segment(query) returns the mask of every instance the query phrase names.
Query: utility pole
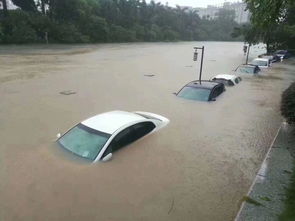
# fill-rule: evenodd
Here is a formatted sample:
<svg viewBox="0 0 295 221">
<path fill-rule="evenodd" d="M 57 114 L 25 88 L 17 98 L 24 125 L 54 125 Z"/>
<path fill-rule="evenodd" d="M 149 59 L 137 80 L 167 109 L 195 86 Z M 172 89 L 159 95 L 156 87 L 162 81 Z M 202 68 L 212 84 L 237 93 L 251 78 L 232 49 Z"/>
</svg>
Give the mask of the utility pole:
<svg viewBox="0 0 295 221">
<path fill-rule="evenodd" d="M 45 4 L 45 0 L 41 0 L 41 10 L 43 15 L 46 15 Z"/>
<path fill-rule="evenodd" d="M 251 47 L 250 42 L 248 47 L 246 59 L 246 64 L 248 64 L 248 60 L 250 48 L 250 45 Z"/>
<path fill-rule="evenodd" d="M 4 17 L 7 17 L 8 15 L 8 11 L 7 4 L 6 0 L 0 0 L 2 1 L 3 13 Z"/>
<path fill-rule="evenodd" d="M 45 35 L 45 39 L 47 45 L 49 43 L 48 38 L 48 32 L 46 30 Z"/>
<path fill-rule="evenodd" d="M 198 52 L 198 49 L 202 50 L 201 62 L 200 67 L 199 79 L 199 83 L 201 84 L 202 74 L 203 63 L 204 51 L 204 46 L 200 47 L 194 47 L 195 50 L 194 55 L 194 61 L 197 61 L 198 54 L 197 50 Z"/>
</svg>

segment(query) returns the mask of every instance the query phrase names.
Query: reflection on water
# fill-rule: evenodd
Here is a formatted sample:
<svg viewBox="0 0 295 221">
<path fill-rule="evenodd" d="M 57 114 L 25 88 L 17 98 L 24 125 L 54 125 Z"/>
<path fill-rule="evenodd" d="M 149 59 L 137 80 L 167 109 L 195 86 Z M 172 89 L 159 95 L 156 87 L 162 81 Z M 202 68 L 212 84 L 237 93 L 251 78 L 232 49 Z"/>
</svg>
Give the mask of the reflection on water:
<svg viewBox="0 0 295 221">
<path fill-rule="evenodd" d="M 1 102 L 0 111 L 0 137 L 1 143 L 0 166 L 0 220 L 161 220 L 231 220 L 237 211 L 240 199 L 247 191 L 280 123 L 279 102 L 282 90 L 289 85 L 289 80 L 294 77 L 288 73 L 294 69 L 292 65 L 278 63 L 273 65 L 272 69 L 264 71 L 262 77 L 246 76 L 238 87 L 230 88 L 215 102 L 206 103 L 186 100 L 175 97 L 172 93 L 177 91 L 186 83 L 197 78 L 198 69 L 192 59 L 193 47 L 205 45 L 204 70 L 203 79 L 208 79 L 217 74 L 228 74 L 245 60 L 241 43 L 206 42 L 164 43 L 116 44 L 74 46 L 17 46 L 0 48 L 0 60 L 1 64 L 0 83 Z M 114 154 L 112 161 L 105 163 L 89 164 L 75 160 L 68 155 L 60 152 L 54 144 L 55 135 L 59 132 L 63 132 L 76 123 L 92 115 L 110 110 L 147 111 L 161 114 L 171 120 L 169 126 L 134 143 Z M 61 95 L 60 91 L 76 91 L 70 96 Z M 258 48 L 253 51 L 258 54 L 263 50 Z"/>
</svg>

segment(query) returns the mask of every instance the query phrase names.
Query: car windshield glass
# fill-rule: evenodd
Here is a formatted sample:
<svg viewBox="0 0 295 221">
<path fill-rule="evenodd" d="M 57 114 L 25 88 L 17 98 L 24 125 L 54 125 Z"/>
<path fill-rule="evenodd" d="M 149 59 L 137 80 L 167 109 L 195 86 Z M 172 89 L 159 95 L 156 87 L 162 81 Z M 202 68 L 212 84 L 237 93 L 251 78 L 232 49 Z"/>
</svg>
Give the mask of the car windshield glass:
<svg viewBox="0 0 295 221">
<path fill-rule="evenodd" d="M 279 54 L 285 54 L 285 51 L 277 51 L 274 53 Z"/>
<path fill-rule="evenodd" d="M 58 143 L 62 145 L 62 147 L 63 147 L 69 151 L 81 157 L 86 158 L 90 160 L 95 160 L 96 157 L 111 135 L 90 128 L 84 125 L 80 124 L 78 124 L 78 125 L 74 127 L 58 140 Z"/>
<path fill-rule="evenodd" d="M 202 101 L 207 101 L 209 100 L 210 90 L 205 88 L 198 88 L 186 86 L 179 92 L 177 96 L 180 97 L 187 99 Z"/>
<path fill-rule="evenodd" d="M 254 73 L 254 69 L 255 65 L 254 67 L 240 67 L 238 68 L 238 72 L 243 73 L 248 73 L 253 74 Z"/>
<path fill-rule="evenodd" d="M 267 66 L 267 61 L 258 60 L 254 60 L 253 62 L 252 60 L 252 64 L 260 66 Z"/>
</svg>

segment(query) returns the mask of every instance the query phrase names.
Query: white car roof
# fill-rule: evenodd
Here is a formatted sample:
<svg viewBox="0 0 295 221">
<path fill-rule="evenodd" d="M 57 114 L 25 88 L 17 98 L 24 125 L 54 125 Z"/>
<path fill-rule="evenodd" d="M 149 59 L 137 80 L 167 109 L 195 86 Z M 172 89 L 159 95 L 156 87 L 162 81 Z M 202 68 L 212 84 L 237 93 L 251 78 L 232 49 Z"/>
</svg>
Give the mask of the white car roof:
<svg viewBox="0 0 295 221">
<path fill-rule="evenodd" d="M 256 61 L 267 61 L 268 63 L 269 59 L 267 58 L 257 58 L 252 61 L 258 60 Z"/>
<path fill-rule="evenodd" d="M 235 75 L 221 74 L 222 75 L 217 75 L 213 78 L 220 78 L 228 80 L 233 80 L 238 77 Z"/>
<path fill-rule="evenodd" d="M 123 126 L 129 124 L 133 122 L 136 122 L 146 120 L 144 117 L 134 113 L 123 111 L 112 111 L 110 112 L 102 113 L 80 122 L 84 125 L 91 128 L 105 133 L 112 134 L 117 130 Z"/>
</svg>

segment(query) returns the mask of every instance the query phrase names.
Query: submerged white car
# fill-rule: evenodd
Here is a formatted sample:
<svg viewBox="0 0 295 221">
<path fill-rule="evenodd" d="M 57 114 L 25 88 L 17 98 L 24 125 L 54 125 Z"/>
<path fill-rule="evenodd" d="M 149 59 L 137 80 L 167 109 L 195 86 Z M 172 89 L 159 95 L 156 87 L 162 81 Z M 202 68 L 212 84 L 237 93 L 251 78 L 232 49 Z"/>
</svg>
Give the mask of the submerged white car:
<svg viewBox="0 0 295 221">
<path fill-rule="evenodd" d="M 218 83 L 222 83 L 226 86 L 233 86 L 239 84 L 242 80 L 242 78 L 238 76 L 234 75 L 222 74 L 224 75 L 217 75 L 211 79 L 211 81 L 218 82 Z"/>
<path fill-rule="evenodd" d="M 109 161 L 112 157 L 112 153 L 146 135 L 154 132 L 166 126 L 170 121 L 166 118 L 159 115 L 147 112 L 136 112 L 116 111 L 112 111 L 97 115 L 83 121 L 72 128 L 62 136 L 60 134 L 56 135 L 59 137 L 57 141 L 63 148 L 81 157 L 94 162 L 101 161 Z"/>
<path fill-rule="evenodd" d="M 271 62 L 269 58 L 257 58 L 252 61 L 251 62 L 252 65 L 256 65 L 260 68 L 267 68 L 271 66 Z"/>
</svg>

